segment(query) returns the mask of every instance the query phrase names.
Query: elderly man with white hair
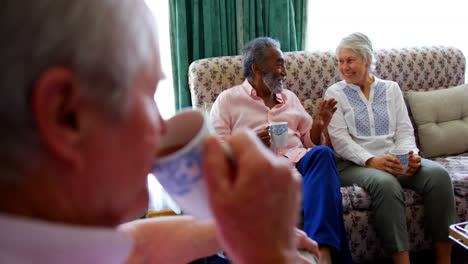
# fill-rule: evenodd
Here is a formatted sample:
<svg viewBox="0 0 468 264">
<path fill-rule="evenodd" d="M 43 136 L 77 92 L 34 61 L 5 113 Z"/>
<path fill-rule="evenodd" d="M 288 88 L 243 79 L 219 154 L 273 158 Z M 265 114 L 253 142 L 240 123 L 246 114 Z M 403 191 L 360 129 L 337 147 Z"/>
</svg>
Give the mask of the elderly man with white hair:
<svg viewBox="0 0 468 264">
<path fill-rule="evenodd" d="M 154 26 L 154 19 L 143 0 L 73 0 L 67 1 L 45 0 L 4 0 L 0 7 L 0 124 L 0 235 L 0 263 L 185 263 L 214 253 L 222 247 L 236 263 L 311 263 L 297 253 L 296 246 L 318 251 L 316 244 L 294 228 L 300 203 L 300 180 L 291 175 L 287 164 L 270 154 L 256 138 L 255 134 L 239 133 L 228 140 L 237 161 L 237 168 L 232 168 L 217 137 L 207 140 L 204 167 L 211 207 L 216 221 L 199 222 L 190 217 L 183 216 L 131 221 L 144 212 L 148 203 L 146 180 L 165 126 L 153 98 L 158 81 L 163 78 Z M 273 203 L 251 198 L 260 195 Z"/>
</svg>

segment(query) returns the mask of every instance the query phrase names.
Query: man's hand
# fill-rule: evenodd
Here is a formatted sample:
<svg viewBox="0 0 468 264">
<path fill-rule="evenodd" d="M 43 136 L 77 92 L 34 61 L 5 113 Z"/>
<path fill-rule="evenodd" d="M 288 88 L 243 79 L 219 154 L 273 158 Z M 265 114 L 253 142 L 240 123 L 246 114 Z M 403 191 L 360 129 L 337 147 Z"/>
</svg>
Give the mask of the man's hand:
<svg viewBox="0 0 468 264">
<path fill-rule="evenodd" d="M 245 132 L 233 136 L 226 141 L 230 145 L 235 161 L 230 163 L 219 140 L 215 138 L 208 139 L 205 146 L 204 171 L 211 208 L 215 218 L 217 235 L 220 243 L 234 263 L 295 263 L 299 258 L 297 251 L 297 241 L 295 233 L 295 226 L 297 222 L 301 196 L 301 179 L 293 175 L 290 170 L 290 165 L 287 160 L 278 158 L 262 144 L 253 132 Z"/>
<path fill-rule="evenodd" d="M 270 147 L 271 141 L 271 137 L 269 131 L 269 126 L 264 127 L 266 128 L 259 129 L 255 131 L 255 132 L 260 139 L 265 145 L 265 146 Z"/>
<path fill-rule="evenodd" d="M 409 153 L 408 169 L 405 175 L 406 176 L 412 176 L 420 169 L 421 165 L 421 157 L 412 153 L 415 153 L 411 150 Z"/>
<path fill-rule="evenodd" d="M 337 105 L 338 101 L 337 101 L 333 98 L 332 98 L 328 100 L 323 100 L 321 104 L 318 112 L 315 118 L 314 123 L 315 124 L 316 123 L 320 126 L 321 130 L 321 132 L 328 127 L 329 124 L 332 118 L 334 113 L 337 109 L 336 105 Z"/>
<path fill-rule="evenodd" d="M 403 170 L 404 170 L 404 166 L 400 164 L 400 160 L 399 159 L 395 157 L 390 155 L 387 155 L 379 158 L 377 157 L 373 157 L 367 160 L 366 163 L 366 167 L 371 168 L 378 169 L 384 171 L 385 171 L 396 176 L 401 175 Z"/>
<path fill-rule="evenodd" d="M 305 232 L 301 230 L 296 228 L 295 231 L 298 242 L 297 249 L 300 250 L 305 250 L 313 254 L 320 260 L 320 254 L 319 247 L 317 242 L 309 238 Z M 299 257 L 301 258 L 301 263 L 307 264 L 312 262 L 303 257 Z"/>
</svg>

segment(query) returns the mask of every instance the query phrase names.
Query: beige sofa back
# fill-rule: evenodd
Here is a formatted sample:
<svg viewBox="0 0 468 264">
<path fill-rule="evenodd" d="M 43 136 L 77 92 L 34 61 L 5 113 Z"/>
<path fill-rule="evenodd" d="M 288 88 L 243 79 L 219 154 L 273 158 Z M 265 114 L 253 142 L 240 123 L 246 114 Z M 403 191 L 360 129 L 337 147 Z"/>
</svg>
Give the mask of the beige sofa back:
<svg viewBox="0 0 468 264">
<path fill-rule="evenodd" d="M 404 91 L 427 91 L 437 89 L 441 87 L 451 87 L 464 83 L 465 67 L 465 57 L 459 49 L 452 47 L 432 46 L 430 47 L 419 47 L 395 49 L 381 49 L 375 51 L 376 65 L 375 73 L 379 78 L 396 81 Z M 338 64 L 333 52 L 316 51 L 312 52 L 306 51 L 297 51 L 295 52 L 285 52 L 286 68 L 288 74 L 285 81 L 285 86 L 297 95 L 306 109 L 312 116 L 321 101 L 325 90 L 334 83 L 342 79 L 338 69 Z M 242 83 L 244 79 L 240 55 L 209 58 L 194 61 L 189 68 L 189 85 L 193 107 L 210 107 L 220 93 L 224 90 Z"/>
</svg>

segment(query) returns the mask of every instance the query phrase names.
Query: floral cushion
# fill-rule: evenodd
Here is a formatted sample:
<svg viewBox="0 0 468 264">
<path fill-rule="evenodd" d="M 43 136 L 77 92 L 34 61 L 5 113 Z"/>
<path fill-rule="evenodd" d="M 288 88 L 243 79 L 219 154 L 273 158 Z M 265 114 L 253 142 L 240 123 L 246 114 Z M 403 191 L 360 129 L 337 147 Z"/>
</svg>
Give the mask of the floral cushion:
<svg viewBox="0 0 468 264">
<path fill-rule="evenodd" d="M 372 201 L 370 195 L 362 188 L 356 185 L 354 186 L 342 187 L 341 191 L 343 198 L 343 204 L 344 212 L 347 212 L 351 210 L 372 210 L 371 205 Z M 418 204 L 422 204 L 423 199 L 421 195 L 414 191 L 409 189 L 404 189 L 405 200 L 406 202 L 406 206 L 410 206 Z"/>
<path fill-rule="evenodd" d="M 466 153 L 458 156 L 440 157 L 432 159 L 437 162 L 443 166 L 448 170 L 453 182 L 455 194 L 468 199 L 468 153 Z"/>
</svg>

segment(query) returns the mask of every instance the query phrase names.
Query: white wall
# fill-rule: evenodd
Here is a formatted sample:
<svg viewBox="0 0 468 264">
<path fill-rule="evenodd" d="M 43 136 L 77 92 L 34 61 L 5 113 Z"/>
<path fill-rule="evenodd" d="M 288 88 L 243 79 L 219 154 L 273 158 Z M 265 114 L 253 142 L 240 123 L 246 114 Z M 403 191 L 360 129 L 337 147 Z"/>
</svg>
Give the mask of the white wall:
<svg viewBox="0 0 468 264">
<path fill-rule="evenodd" d="M 159 82 L 155 96 L 156 101 L 162 116 L 166 119 L 174 115 L 175 111 L 173 86 L 172 71 L 170 42 L 169 27 L 169 12 L 168 1 L 154 0 L 146 0 L 146 2 L 154 14 L 158 25 L 159 45 L 161 53 L 161 62 L 165 78 L 165 79 Z"/>
<path fill-rule="evenodd" d="M 373 43 L 375 49 L 384 48 L 430 45 L 439 45 L 454 46 L 461 49 L 466 56 L 468 56 L 468 20 L 466 16 L 467 8 L 464 0 L 445 0 L 441 1 L 431 0 L 353 0 L 309 0 L 308 31 L 306 45 L 306 50 L 334 50 L 341 38 L 353 32 L 360 31 L 369 36 Z M 163 69 L 166 79 L 159 84 L 155 98 L 163 117 L 167 119 L 175 113 L 173 87 L 171 68 L 169 31 L 169 14 L 168 1 L 152 0 L 146 0 L 147 4 L 153 11 L 157 20 Z M 468 83 L 468 74 L 464 81 Z"/>
<path fill-rule="evenodd" d="M 156 21 L 158 28 L 159 44 L 161 56 L 161 64 L 165 75 L 165 79 L 159 82 L 155 96 L 155 99 L 161 114 L 166 119 L 167 119 L 175 114 L 171 59 L 169 27 L 169 12 L 168 1 L 154 0 L 146 0 L 146 2 L 155 15 Z M 149 192 L 149 211 L 157 211 L 170 209 L 177 213 L 181 213 L 177 204 L 172 200 L 153 175 L 149 173 L 147 180 L 147 184 Z"/>
<path fill-rule="evenodd" d="M 430 45 L 437 45 L 454 46 L 461 49 L 466 57 L 468 54 L 468 20 L 466 16 L 468 2 L 464 0 L 384 0 L 309 0 L 308 31 L 306 45 L 306 50 L 330 50 L 334 51 L 341 38 L 353 32 L 361 32 L 365 34 L 372 40 L 374 49 L 400 47 Z M 466 77 L 464 82 L 468 81 Z"/>
</svg>

